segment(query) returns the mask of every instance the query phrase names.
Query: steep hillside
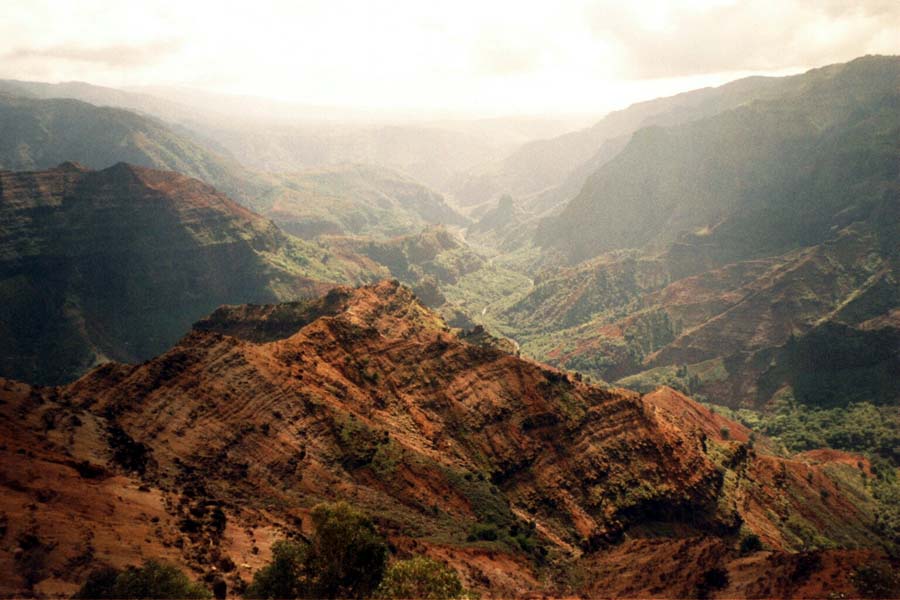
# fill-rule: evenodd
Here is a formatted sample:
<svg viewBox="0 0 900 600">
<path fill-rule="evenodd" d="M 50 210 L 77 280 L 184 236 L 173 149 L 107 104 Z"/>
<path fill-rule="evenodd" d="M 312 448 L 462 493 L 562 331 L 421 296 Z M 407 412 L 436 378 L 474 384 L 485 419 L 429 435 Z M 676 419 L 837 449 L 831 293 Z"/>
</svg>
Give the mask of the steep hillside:
<svg viewBox="0 0 900 600">
<path fill-rule="evenodd" d="M 857 218 L 882 198 L 885 188 L 898 184 L 897 158 L 900 127 L 900 58 L 868 57 L 845 64 L 822 68 L 792 79 L 793 86 L 777 99 L 753 102 L 721 114 L 684 125 L 666 128 L 651 127 L 640 130 L 620 154 L 597 170 L 559 216 L 546 221 L 537 238 L 542 245 L 561 249 L 573 262 L 588 259 L 608 250 L 673 242 L 685 233 L 703 233 L 732 260 L 765 254 L 820 241 L 835 224 Z"/>
<path fill-rule="evenodd" d="M 715 249 L 698 242 L 675 245 L 659 256 L 646 256 L 637 251 L 619 251 L 539 278 L 533 290 L 497 315 L 505 333 L 516 338 L 528 354 L 611 381 L 645 390 L 666 383 L 726 405 L 762 406 L 785 385 L 825 406 L 838 396 L 842 405 L 860 399 L 897 402 L 900 397 L 896 384 L 897 343 L 890 331 L 897 324 L 889 317 L 900 303 L 900 282 L 895 241 L 900 233 L 896 201 L 883 201 L 868 220 L 844 228 L 822 243 L 774 256 L 719 265 Z M 809 353 L 813 347 L 822 349 L 814 358 Z M 799 391 L 813 384 L 816 391 Z"/>
<path fill-rule="evenodd" d="M 98 172 L 72 163 L 65 163 L 52 170 L 26 172 L 0 171 L 0 344 L 3 348 L 1 374 L 39 383 L 56 383 L 73 379 L 98 362 L 111 359 L 131 362 L 143 360 L 165 350 L 189 329 L 190 323 L 224 302 L 272 301 L 299 297 L 320 291 L 327 281 L 352 281 L 367 274 L 351 264 L 327 260 L 326 251 L 286 236 L 269 221 L 241 207 L 203 183 L 175 173 L 150 170 L 122 163 Z"/>
<path fill-rule="evenodd" d="M 256 199 L 254 204 L 287 231 L 302 237 L 312 237 L 324 234 L 365 235 L 388 237 L 414 233 L 431 224 L 464 225 L 467 221 L 452 209 L 440 195 L 406 176 L 388 169 L 356 164 L 346 164 L 289 174 L 266 176 L 273 186 Z"/>
<path fill-rule="evenodd" d="M 17 541 L 0 547 L 0 594 L 71 593 L 92 567 L 104 564 L 118 566 L 157 555 L 189 568 L 198 579 L 222 573 L 236 592 L 268 556 L 273 539 L 310 530 L 309 507 L 322 500 L 344 499 L 372 515 L 398 555 L 427 554 L 456 567 L 468 588 L 496 597 L 542 593 L 673 597 L 713 592 L 725 597 L 822 595 L 823 589 L 855 596 L 855 569 L 866 563 L 889 566 L 875 522 L 878 505 L 867 488 L 870 466 L 864 458 L 837 452 L 785 458 L 770 454 L 765 441 L 669 389 L 648 395 L 595 388 L 565 374 L 486 346 L 465 343 L 404 287 L 388 282 L 355 290 L 336 289 L 318 303 L 221 309 L 166 353 L 140 366 L 105 364 L 68 387 L 32 388 L 7 381 L 0 385 L 0 485 L 5 538 Z M 742 543 L 753 534 L 764 545 Z"/>
<path fill-rule="evenodd" d="M 478 204 L 507 193 L 544 211 L 563 204 L 575 196 L 590 173 L 612 159 L 628 141 L 632 134 L 641 128 L 654 125 L 669 126 L 689 122 L 720 113 L 757 99 L 770 97 L 791 86 L 791 78 L 750 77 L 732 82 L 716 88 L 705 88 L 671 96 L 638 103 L 608 115 L 591 127 L 551 138 L 528 142 L 500 161 L 480 167 L 455 179 L 452 192 L 460 205 Z"/>
<path fill-rule="evenodd" d="M 900 236 L 900 179 L 896 158 L 900 153 L 900 58 L 869 57 L 792 77 L 779 100 L 755 101 L 738 109 L 676 127 L 641 129 L 618 156 L 599 169 L 560 216 L 546 220 L 538 234 L 548 258 L 572 261 L 574 266 L 545 269 L 527 294 L 492 308 L 491 320 L 533 356 L 645 391 L 665 382 L 723 405 L 762 407 L 783 389 L 824 406 L 862 401 L 897 403 L 896 349 L 890 314 L 899 304 L 896 239 Z M 825 341 L 839 361 L 811 349 Z"/>
</svg>

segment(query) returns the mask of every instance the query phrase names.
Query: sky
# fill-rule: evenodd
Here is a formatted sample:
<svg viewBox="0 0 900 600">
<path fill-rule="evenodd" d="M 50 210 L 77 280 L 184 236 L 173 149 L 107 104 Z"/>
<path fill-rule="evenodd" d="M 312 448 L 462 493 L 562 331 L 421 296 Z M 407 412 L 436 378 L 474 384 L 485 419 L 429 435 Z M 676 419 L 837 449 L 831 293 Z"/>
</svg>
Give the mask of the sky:
<svg viewBox="0 0 900 600">
<path fill-rule="evenodd" d="M 362 109 L 429 110 L 481 115 L 526 114 L 599 114 L 637 101 L 724 82 L 750 74 L 787 74 L 868 54 L 900 54 L 900 0 L 691 0 L 687 1 L 495 0 L 255 0 L 248 2 L 185 0 L 143 0 L 136 2 L 101 0 L 0 0 L 0 77 L 53 82 L 78 80 L 111 87 L 174 85 L 316 105 Z"/>
</svg>

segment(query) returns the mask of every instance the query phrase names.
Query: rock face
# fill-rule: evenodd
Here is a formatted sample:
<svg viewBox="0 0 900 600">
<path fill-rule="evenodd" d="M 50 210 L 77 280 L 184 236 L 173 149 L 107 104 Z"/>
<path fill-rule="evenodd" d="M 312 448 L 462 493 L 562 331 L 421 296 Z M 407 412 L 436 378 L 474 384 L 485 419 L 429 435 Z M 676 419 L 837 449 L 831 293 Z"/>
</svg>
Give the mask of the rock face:
<svg viewBox="0 0 900 600">
<path fill-rule="evenodd" d="M 318 250 L 285 236 L 270 222 L 240 206 L 203 183 L 178 174 L 141 168 L 122 163 L 101 171 L 92 171 L 71 162 L 51 170 L 31 172 L 0 171 L 0 341 L 3 350 L 2 375 L 37 383 L 57 383 L 73 379 L 98 362 L 111 359 L 131 362 L 145 360 L 165 350 L 190 328 L 190 324 L 222 303 L 269 302 L 319 294 L 326 286 L 318 281 L 348 280 L 320 263 Z"/>
<path fill-rule="evenodd" d="M 768 444 L 668 388 L 649 395 L 593 387 L 564 373 L 486 346 L 467 343 L 401 285 L 388 282 L 356 289 L 337 288 L 317 302 L 223 308 L 207 318 L 168 352 L 141 365 L 105 364 L 70 385 L 47 389 L 0 381 L 0 484 L 5 543 L 0 549 L 0 594 L 71 592 L 94 565 L 127 563 L 158 555 L 190 568 L 198 576 L 224 569 L 234 590 L 266 559 L 272 540 L 291 531 L 309 531 L 308 509 L 318 501 L 344 499 L 371 513 L 399 553 L 425 553 L 454 565 L 469 586 L 488 595 L 505 596 L 530 593 L 673 596 L 700 589 L 705 571 L 722 568 L 730 575 L 722 593 L 728 596 L 794 594 L 810 581 L 839 572 L 834 590 L 855 594 L 845 570 L 866 561 L 883 560 L 880 543 L 872 528 L 871 499 L 862 481 L 869 468 L 865 459 L 840 453 L 785 459 L 769 453 Z M 748 533 L 756 533 L 768 549 L 741 558 L 736 547 Z M 770 571 L 789 572 L 803 555 L 804 576 L 764 581 Z M 637 566 L 664 556 L 667 571 L 656 578 Z M 839 549 L 795 555 L 793 551 L 826 546 Z"/>
</svg>

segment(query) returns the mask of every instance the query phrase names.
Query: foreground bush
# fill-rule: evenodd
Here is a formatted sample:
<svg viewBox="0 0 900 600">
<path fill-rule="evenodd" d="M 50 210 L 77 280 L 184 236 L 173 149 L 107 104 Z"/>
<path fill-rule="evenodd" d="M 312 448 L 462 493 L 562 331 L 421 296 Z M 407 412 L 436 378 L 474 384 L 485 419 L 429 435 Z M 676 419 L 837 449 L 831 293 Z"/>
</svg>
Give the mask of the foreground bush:
<svg viewBox="0 0 900 600">
<path fill-rule="evenodd" d="M 103 600 L 108 599 L 203 599 L 212 597 L 209 591 L 200 585 L 190 581 L 187 576 L 176 567 L 153 560 L 149 560 L 140 567 L 131 566 L 122 571 L 107 567 L 93 571 L 79 591 L 75 594 L 74 598 Z"/>
<path fill-rule="evenodd" d="M 283 542 L 273 547 L 273 561 L 257 573 L 246 594 L 248 598 L 270 599 L 305 598 L 362 598 L 372 595 L 383 577 L 387 560 L 387 546 L 369 518 L 345 503 L 318 505 L 311 511 L 315 532 L 309 544 Z"/>
<path fill-rule="evenodd" d="M 247 598 L 258 599 L 283 599 L 300 598 L 308 595 L 309 582 L 307 578 L 308 545 L 289 541 L 279 541 L 273 545 L 271 562 L 255 574 L 252 582 L 244 594 Z"/>
<path fill-rule="evenodd" d="M 450 568 L 436 561 L 426 557 L 416 557 L 409 560 L 398 561 L 389 567 L 377 591 L 377 597 L 385 599 L 401 599 L 446 600 L 458 598 L 464 596 L 464 590 L 456 572 Z"/>
</svg>

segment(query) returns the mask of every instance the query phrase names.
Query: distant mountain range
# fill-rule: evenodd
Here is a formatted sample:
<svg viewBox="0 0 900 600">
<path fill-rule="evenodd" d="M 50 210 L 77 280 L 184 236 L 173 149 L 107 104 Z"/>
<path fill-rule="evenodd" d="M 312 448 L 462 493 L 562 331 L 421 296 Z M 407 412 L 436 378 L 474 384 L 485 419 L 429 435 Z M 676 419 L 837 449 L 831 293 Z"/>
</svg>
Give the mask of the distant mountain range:
<svg viewBox="0 0 900 600">
<path fill-rule="evenodd" d="M 443 197 L 408 177 L 386 168 L 344 164 L 283 174 L 275 174 L 252 171 L 196 134 L 149 117 L 121 109 L 102 107 L 71 99 L 42 99 L 0 95 L 0 127 L 5 133 L 0 143 L 0 168 L 19 170 L 48 168 L 66 161 L 74 161 L 99 170 L 119 162 L 178 172 L 205 181 L 242 203 L 281 223 L 287 230 L 310 237 L 324 233 L 393 235 L 412 234 L 431 224 L 463 225 L 467 221 L 448 206 Z"/>
<path fill-rule="evenodd" d="M 448 182 L 460 173 L 503 156 L 529 140 L 546 137 L 575 128 L 583 119 L 540 118 L 536 117 L 480 119 L 464 118 L 427 118 L 306 106 L 246 96 L 235 96 L 174 87 L 148 87 L 122 90 L 78 82 L 52 84 L 28 81 L 0 80 L 0 92 L 39 99 L 75 99 L 98 106 L 120 108 L 156 118 L 191 139 L 238 160 L 246 168 L 271 173 L 288 172 L 343 163 L 361 163 L 399 171 L 441 191 L 447 191 Z"/>
<path fill-rule="evenodd" d="M 582 189 L 557 218 L 548 219 L 539 238 L 541 244 L 561 248 L 571 260 L 584 260 L 607 250 L 674 242 L 683 234 L 705 235 L 705 245 L 729 246 L 727 258 L 741 258 L 814 243 L 830 233 L 837 218 L 845 223 L 863 217 L 897 179 L 896 159 L 900 126 L 900 60 L 888 58 L 870 58 L 816 70 L 785 80 L 779 96 L 765 100 L 749 98 L 740 107 L 681 126 L 642 128 L 620 153 L 590 176 Z"/>
</svg>

